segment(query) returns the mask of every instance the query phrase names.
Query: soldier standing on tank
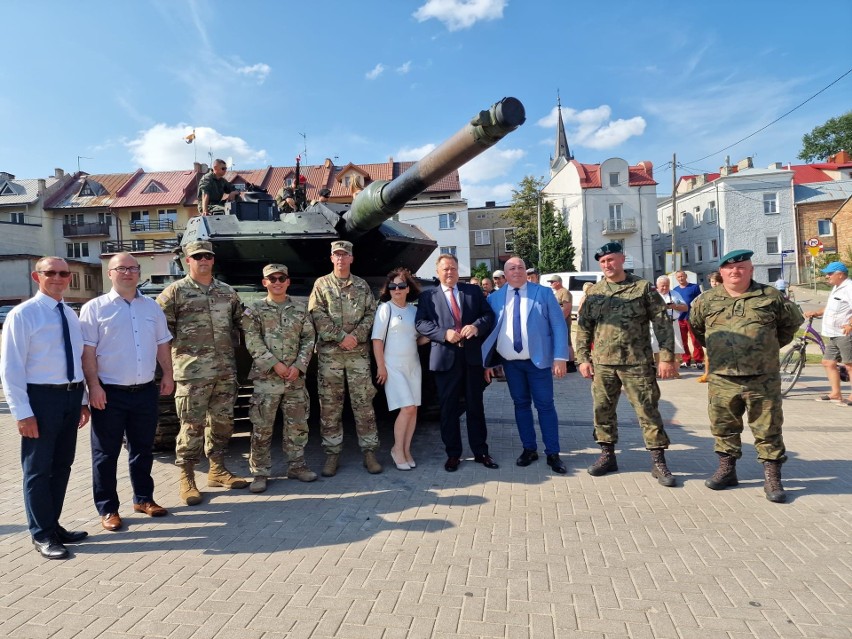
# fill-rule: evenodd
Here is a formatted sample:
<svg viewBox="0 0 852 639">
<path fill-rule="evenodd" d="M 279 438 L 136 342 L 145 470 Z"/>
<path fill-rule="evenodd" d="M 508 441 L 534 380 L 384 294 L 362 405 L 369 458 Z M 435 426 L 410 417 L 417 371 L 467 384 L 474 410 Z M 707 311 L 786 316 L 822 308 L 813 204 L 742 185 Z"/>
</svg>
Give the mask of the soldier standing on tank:
<svg viewBox="0 0 852 639">
<path fill-rule="evenodd" d="M 645 444 L 652 457 L 652 475 L 663 486 L 676 486 L 675 479 L 667 467 L 664 452 L 671 442 L 665 431 L 658 407 L 660 392 L 656 378 L 648 323 L 652 322 L 660 347 L 659 375 L 664 379 L 674 377 L 677 371 L 674 361 L 674 338 L 672 324 L 666 315 L 662 298 L 652 290 L 650 283 L 624 270 L 625 259 L 622 244 L 610 242 L 601 247 L 595 255 L 605 277 L 589 290 L 578 316 L 576 338 L 577 351 L 576 357 L 582 377 L 593 379 L 592 390 L 594 409 L 594 436 L 602 450 L 600 457 L 588 470 L 590 475 L 599 476 L 618 470 L 615 453 L 618 434 L 616 410 L 622 387 L 635 411 L 642 429 Z"/>
<path fill-rule="evenodd" d="M 176 444 L 176 463 L 180 468 L 180 499 L 188 505 L 201 503 L 202 496 L 195 483 L 194 468 L 204 451 L 209 459 L 208 487 L 246 488 L 249 482 L 233 475 L 224 465 L 224 458 L 233 429 L 233 411 L 237 390 L 233 332 L 239 324 L 243 306 L 233 288 L 213 278 L 214 253 L 211 242 L 195 240 L 184 247 L 190 274 L 169 286 L 156 298 L 166 316 L 169 331 L 174 337 L 172 344 L 172 359 L 176 386 L 175 397 L 177 413 L 180 420 L 180 430 Z"/>
<path fill-rule="evenodd" d="M 799 308 L 786 300 L 777 288 L 753 281 L 752 250 L 734 250 L 724 255 L 720 262 L 722 284 L 705 292 L 694 300 L 688 320 L 699 342 L 708 352 L 708 411 L 715 443 L 714 449 L 719 457 L 719 468 L 704 484 L 715 491 L 737 485 L 736 462 L 742 455 L 743 415 L 747 413 L 759 461 L 764 465 L 764 491 L 767 499 L 780 504 L 787 499 L 781 481 L 781 466 L 787 459 L 782 434 L 783 420 L 779 357 L 779 350 L 791 341 L 804 319 Z"/>
<path fill-rule="evenodd" d="M 308 424 L 309 400 L 305 384 L 305 375 L 311 358 L 315 340 L 315 330 L 305 304 L 294 300 L 286 294 L 290 283 L 287 266 L 279 264 L 269 264 L 263 268 L 263 285 L 268 291 L 267 297 L 250 305 L 242 315 L 242 325 L 247 348 L 253 359 L 250 377 L 255 385 L 250 410 L 252 433 L 249 466 L 254 478 L 250 487 L 251 493 L 265 492 L 271 469 L 270 449 L 276 413 L 281 409 L 284 424 L 283 445 L 289 463 L 287 477 L 305 482 L 314 481 L 318 476 L 306 466 L 304 451 L 308 438 Z"/>
<path fill-rule="evenodd" d="M 230 183 L 224 177 L 228 167 L 223 159 L 216 159 L 211 170 L 202 177 L 199 183 L 197 194 L 199 214 L 203 216 L 215 214 L 221 214 L 225 213 L 224 203 L 235 199 L 238 193 Z"/>
<path fill-rule="evenodd" d="M 359 445 L 364 455 L 364 465 L 371 474 L 381 473 L 382 468 L 375 456 L 379 443 L 372 403 L 376 391 L 371 378 L 369 350 L 376 303 L 368 284 L 362 279 L 351 274 L 353 258 L 351 242 L 340 240 L 331 243 L 331 257 L 333 272 L 316 280 L 309 301 L 308 307 L 317 331 L 318 373 L 318 387 L 322 441 L 327 458 L 321 474 L 325 477 L 334 476 L 337 471 L 343 438 L 342 416 L 346 383 L 355 419 Z"/>
</svg>

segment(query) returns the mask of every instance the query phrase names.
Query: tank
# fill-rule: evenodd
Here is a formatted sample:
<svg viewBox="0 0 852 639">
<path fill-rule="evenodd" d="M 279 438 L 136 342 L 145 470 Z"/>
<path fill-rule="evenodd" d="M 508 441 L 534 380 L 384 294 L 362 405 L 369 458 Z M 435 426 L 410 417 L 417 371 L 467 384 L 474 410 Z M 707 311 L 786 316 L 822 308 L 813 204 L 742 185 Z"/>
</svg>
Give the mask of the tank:
<svg viewBox="0 0 852 639">
<path fill-rule="evenodd" d="M 330 271 L 330 242 L 339 239 L 352 241 L 356 258 L 354 273 L 375 285 L 394 267 L 403 266 L 415 273 L 437 247 L 437 243 L 418 228 L 392 219 L 408 202 L 436 182 L 491 147 L 525 121 L 524 107 L 517 98 L 507 97 L 475 116 L 469 123 L 398 177 L 390 181 L 374 181 L 358 194 L 351 205 L 317 203 L 297 212 L 279 213 L 275 202 L 269 194 L 250 190 L 241 194 L 239 200 L 228 204 L 225 214 L 190 218 L 179 245 L 198 240 L 211 241 L 216 255 L 216 276 L 232 285 L 258 284 L 262 267 L 269 263 L 283 263 L 289 267 L 293 295 L 306 294 L 316 277 Z"/>
</svg>

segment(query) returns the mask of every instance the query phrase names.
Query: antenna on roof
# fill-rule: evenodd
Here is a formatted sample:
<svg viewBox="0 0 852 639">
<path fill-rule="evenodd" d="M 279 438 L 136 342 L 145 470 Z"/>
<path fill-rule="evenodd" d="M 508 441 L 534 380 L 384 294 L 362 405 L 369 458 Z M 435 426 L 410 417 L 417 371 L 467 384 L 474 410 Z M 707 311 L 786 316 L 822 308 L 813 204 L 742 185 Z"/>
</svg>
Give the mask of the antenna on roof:
<svg viewBox="0 0 852 639">
<path fill-rule="evenodd" d="M 304 160 L 305 165 L 308 165 L 308 158 L 306 142 L 306 134 L 300 132 L 299 135 L 303 137 L 303 152 L 302 156 Z"/>
<path fill-rule="evenodd" d="M 81 171 L 80 164 L 80 160 L 83 159 L 94 159 L 89 157 L 84 156 L 80 156 L 78 155 L 77 157 L 78 173 Z"/>
</svg>

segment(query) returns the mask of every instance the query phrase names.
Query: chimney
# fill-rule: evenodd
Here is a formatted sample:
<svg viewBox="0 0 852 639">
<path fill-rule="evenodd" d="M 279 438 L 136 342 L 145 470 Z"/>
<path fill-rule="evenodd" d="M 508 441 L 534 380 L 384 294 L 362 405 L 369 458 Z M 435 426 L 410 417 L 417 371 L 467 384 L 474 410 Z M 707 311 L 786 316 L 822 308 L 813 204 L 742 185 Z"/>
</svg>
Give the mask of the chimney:
<svg viewBox="0 0 852 639">
<path fill-rule="evenodd" d="M 780 162 L 776 162 L 771 164 L 766 168 L 773 169 L 783 170 L 783 163 Z"/>
<path fill-rule="evenodd" d="M 201 173 L 201 163 L 197 162 L 193 162 L 193 172 L 197 174 Z"/>
<path fill-rule="evenodd" d="M 0 172 L 0 180 L 14 180 L 15 176 L 12 174 L 5 172 Z"/>
<path fill-rule="evenodd" d="M 46 190 L 46 180 L 40 177 L 37 181 L 37 195 L 40 196 L 44 195 Z"/>
<path fill-rule="evenodd" d="M 64 170 L 60 168 L 55 168 L 54 171 L 54 177 L 57 179 L 61 179 L 65 174 Z"/>
<path fill-rule="evenodd" d="M 832 163 L 845 164 L 852 162 L 852 157 L 846 150 L 842 150 L 837 153 L 832 155 L 828 157 L 828 162 Z"/>
<path fill-rule="evenodd" d="M 751 157 L 747 157 L 739 162 L 738 161 L 737 168 L 739 170 L 743 170 L 753 168 L 753 163 Z"/>
<path fill-rule="evenodd" d="M 200 166 L 200 172 L 204 174 L 206 174 L 209 170 L 209 168 L 207 164 L 205 163 L 201 163 Z"/>
<path fill-rule="evenodd" d="M 641 169 L 647 174 L 649 178 L 653 178 L 653 163 L 650 161 L 641 161 L 638 165 L 640 169 Z"/>
<path fill-rule="evenodd" d="M 485 203 L 485 207 L 488 208 L 495 208 L 496 206 L 496 201 L 486 201 Z"/>
</svg>

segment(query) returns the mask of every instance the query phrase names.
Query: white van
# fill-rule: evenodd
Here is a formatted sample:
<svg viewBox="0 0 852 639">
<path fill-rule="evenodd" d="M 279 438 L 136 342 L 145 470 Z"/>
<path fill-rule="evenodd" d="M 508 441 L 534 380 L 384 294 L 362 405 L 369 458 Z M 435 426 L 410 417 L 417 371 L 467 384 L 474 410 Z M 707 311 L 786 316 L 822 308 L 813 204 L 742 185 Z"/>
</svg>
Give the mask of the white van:
<svg viewBox="0 0 852 639">
<path fill-rule="evenodd" d="M 541 276 L 540 280 L 542 284 L 549 286 L 549 278 L 553 275 L 559 275 L 562 279 L 563 286 L 569 290 L 572 296 L 572 317 L 576 318 L 577 310 L 585 296 L 583 289 L 584 284 L 589 283 L 596 283 L 603 278 L 603 273 L 599 271 L 588 271 L 586 272 L 563 272 L 546 274 Z"/>
</svg>

